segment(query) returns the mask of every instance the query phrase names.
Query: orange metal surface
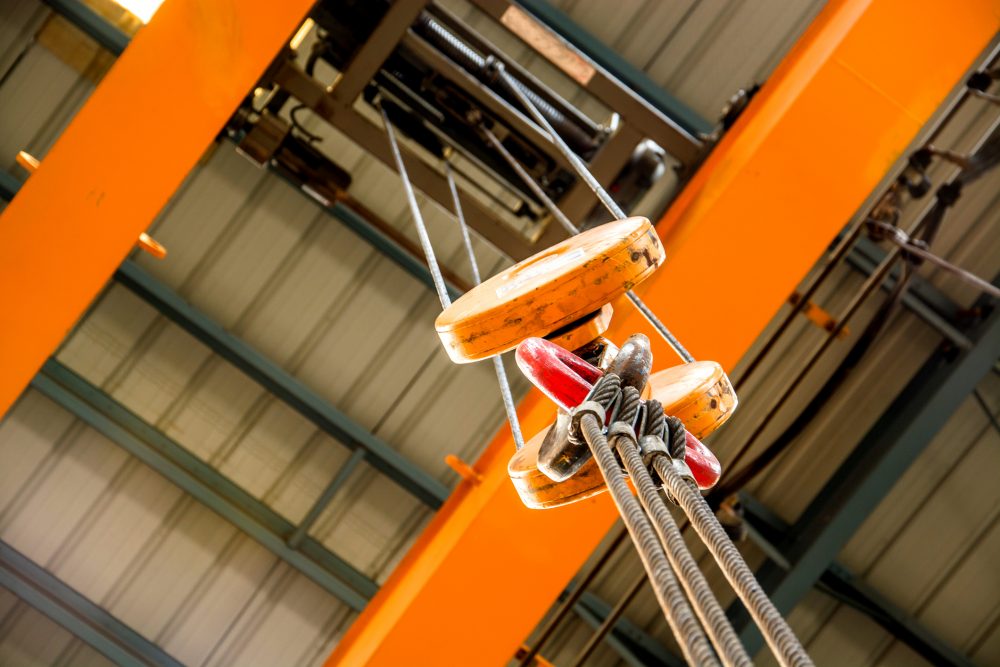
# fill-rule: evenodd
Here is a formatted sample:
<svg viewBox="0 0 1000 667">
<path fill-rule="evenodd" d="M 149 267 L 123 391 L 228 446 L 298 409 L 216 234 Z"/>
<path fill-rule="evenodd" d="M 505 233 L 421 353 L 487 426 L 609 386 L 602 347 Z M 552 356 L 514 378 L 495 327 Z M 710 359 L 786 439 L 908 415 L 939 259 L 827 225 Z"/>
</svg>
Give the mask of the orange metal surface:
<svg viewBox="0 0 1000 667">
<path fill-rule="evenodd" d="M 704 439 L 728 420 L 737 406 L 737 399 L 733 387 L 721 366 L 713 362 L 701 361 L 668 368 L 651 374 L 648 385 L 651 396 L 662 404 L 665 414 L 679 417 L 691 433 L 698 439 Z M 549 428 L 545 428 L 529 440 L 522 449 L 514 453 L 508 464 L 508 474 L 523 503 L 533 509 L 551 509 L 586 499 L 606 491 L 606 486 L 593 458 L 584 464 L 575 475 L 561 482 L 555 482 L 538 469 L 537 462 L 540 447 Z"/>
<path fill-rule="evenodd" d="M 25 151 L 19 151 L 15 159 L 17 164 L 30 174 L 34 173 L 40 165 L 40 161 L 30 154 Z"/>
<path fill-rule="evenodd" d="M 606 304 L 590 315 L 546 336 L 546 339 L 570 351 L 578 349 L 590 343 L 604 334 L 610 326 L 613 315 L 613 308 L 610 304 Z"/>
<path fill-rule="evenodd" d="M 666 262 L 640 290 L 646 301 L 697 356 L 716 359 L 730 370 L 799 282 L 998 30 L 1000 4 L 996 0 L 950 3 L 927 0 L 851 0 L 829 3 L 672 207 L 658 228 L 668 253 Z M 329 658 L 328 666 L 496 666 L 505 665 L 618 516 L 606 494 L 545 513 L 524 508 L 506 476 L 506 463 L 514 447 L 505 428 L 474 465 L 484 480 L 476 488 L 462 482 Z M 644 330 L 654 342 L 658 367 L 675 363 L 640 315 L 619 299 L 609 337 L 616 339 Z M 553 420 L 555 408 L 535 391 L 519 407 L 525 434 L 530 437 Z"/>
<path fill-rule="evenodd" d="M 167 249 L 145 232 L 139 234 L 138 240 L 136 245 L 141 249 L 157 259 L 164 259 L 167 254 Z M 28 172 L 29 175 L 33 174 L 41 164 L 39 160 L 25 151 L 19 151 L 16 157 L 16 163 Z"/>
<path fill-rule="evenodd" d="M 164 259 L 167 255 L 167 248 L 146 233 L 147 232 L 141 232 L 137 242 L 138 247 L 152 256 L 158 259 Z"/>
<path fill-rule="evenodd" d="M 140 233 L 150 224 L 276 54 L 293 33 L 313 2 L 307 0 L 213 0 L 167 0 L 147 26 L 141 29 L 30 178 L 0 216 L 0 370 L 0 414 L 4 414 L 134 246 Z M 183 96 L 183 109 L 176 103 Z"/>
<path fill-rule="evenodd" d="M 663 249 L 651 224 L 646 218 L 632 217 L 595 227 L 541 251 L 478 285 L 455 301 L 437 317 L 434 327 L 453 362 L 464 363 L 487 358 L 511 349 L 526 338 L 544 336 L 597 310 L 651 275 L 663 261 Z"/>
<path fill-rule="evenodd" d="M 837 331 L 836 338 L 841 339 L 846 339 L 850 334 L 850 328 L 846 326 L 837 329 L 837 321 L 832 315 L 812 301 L 809 301 L 800 308 L 799 313 L 805 317 L 815 325 L 824 330 L 830 332 Z M 793 306 L 799 303 L 801 296 L 798 292 L 794 292 L 788 299 L 788 303 Z"/>
</svg>

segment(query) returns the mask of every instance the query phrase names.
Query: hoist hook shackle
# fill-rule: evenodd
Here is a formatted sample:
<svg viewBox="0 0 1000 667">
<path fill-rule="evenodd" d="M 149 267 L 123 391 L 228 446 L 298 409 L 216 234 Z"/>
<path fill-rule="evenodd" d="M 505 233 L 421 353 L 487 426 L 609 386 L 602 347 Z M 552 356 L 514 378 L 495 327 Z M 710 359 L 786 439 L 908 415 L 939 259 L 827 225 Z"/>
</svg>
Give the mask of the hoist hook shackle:
<svg viewBox="0 0 1000 667">
<path fill-rule="evenodd" d="M 548 341 L 538 338 L 528 338 L 517 347 L 516 358 L 519 367 L 532 383 L 564 410 L 572 410 L 586 398 L 597 379 L 603 375 L 602 371 L 576 355 Z M 721 465 L 711 450 L 694 435 L 687 431 L 686 438 L 686 459 L 696 482 L 703 491 L 715 485 L 721 474 Z M 652 398 L 664 393 L 665 385 L 658 377 L 660 373 L 654 373 L 650 378 Z M 698 364 L 711 364 L 711 362 L 694 362 Z M 670 374 L 673 369 L 661 372 Z"/>
</svg>

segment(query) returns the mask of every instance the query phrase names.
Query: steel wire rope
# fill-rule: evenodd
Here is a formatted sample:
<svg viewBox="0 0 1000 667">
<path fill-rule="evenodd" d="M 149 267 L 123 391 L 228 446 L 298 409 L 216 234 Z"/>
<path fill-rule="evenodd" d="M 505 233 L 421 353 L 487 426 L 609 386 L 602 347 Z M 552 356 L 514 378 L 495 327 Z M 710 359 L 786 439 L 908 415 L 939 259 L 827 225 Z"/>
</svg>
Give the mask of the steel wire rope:
<svg viewBox="0 0 1000 667">
<path fill-rule="evenodd" d="M 407 200 L 418 234 L 432 280 L 443 310 L 452 304 L 421 212 L 401 154 L 393 126 L 384 108 L 377 103 L 397 169 L 402 181 Z M 524 442 L 509 383 L 500 355 L 492 357 L 509 426 L 517 449 L 522 449 Z M 450 168 L 446 162 L 446 171 L 456 207 L 455 213 L 462 231 L 463 238 L 473 271 L 475 283 L 480 283 L 480 276 L 468 232 L 467 227 Z"/>
<path fill-rule="evenodd" d="M 646 569 L 663 612 L 678 639 L 686 658 L 696 664 L 718 664 L 708 640 L 681 589 L 668 561 L 664 546 L 657 538 L 658 534 L 643 511 L 642 506 L 629 490 L 623 474 L 618 468 L 612 450 L 600 427 L 592 416 L 584 416 L 582 423 L 584 436 L 606 481 Z M 510 80 L 507 74 L 501 70 L 500 77 L 522 105 L 545 130 L 550 138 L 605 207 L 619 220 L 628 216 L 609 195 L 533 104 Z M 392 126 L 384 109 L 378 106 L 406 192 L 407 197 L 442 306 L 446 308 L 450 303 L 411 184 L 405 169 Z M 486 130 L 488 138 L 568 233 L 575 234 L 579 231 L 527 173 L 492 133 Z M 692 362 L 694 358 L 639 297 L 630 291 L 627 296 L 685 362 Z M 475 264 L 450 165 L 446 165 L 447 176 L 462 228 L 464 242 L 478 280 L 478 269 Z M 736 547 L 729 543 L 730 550 Z"/>
<path fill-rule="evenodd" d="M 672 569 L 656 533 L 637 498 L 632 495 L 623 473 L 620 469 L 608 441 L 603 432 L 603 426 L 593 414 L 584 414 L 579 421 L 583 436 L 593 454 L 596 463 L 627 528 L 650 580 L 656 597 L 669 625 L 680 645 L 685 658 L 692 665 L 715 665 L 719 664 L 697 617 L 692 610 Z M 602 377 L 601 382 L 616 378 L 612 373 Z"/>
<path fill-rule="evenodd" d="M 552 142 L 570 163 L 579 176 L 615 219 L 625 219 L 627 215 L 591 173 L 580 157 L 573 151 L 548 120 L 502 67 L 498 64 L 498 76 L 503 85 L 510 91 L 549 137 Z M 678 356 L 686 363 L 692 363 L 695 359 L 665 325 L 632 290 L 628 290 L 627 296 L 640 312 L 652 325 Z M 554 204 L 529 176 L 525 183 L 542 201 L 567 231 L 577 229 L 566 217 Z M 519 165 L 515 166 L 516 161 L 501 145 L 500 152 L 523 180 L 527 174 Z"/>
<path fill-rule="evenodd" d="M 698 616 L 705 625 L 726 665 L 746 665 L 753 664 L 690 553 L 687 549 L 680 531 L 656 493 L 655 486 L 650 489 L 644 485 L 646 492 L 644 506 L 654 519 L 654 526 L 664 554 L 680 576 L 685 590 L 698 611 Z M 519 163 L 490 129 L 482 125 L 481 130 L 489 143 L 495 148 L 524 182 L 546 207 L 561 226 L 569 233 L 575 235 L 579 231 Z M 592 637 L 573 664 L 578 664 L 590 654 L 599 640 Z M 656 498 L 666 515 L 665 519 L 654 506 L 652 498 Z M 610 489 L 612 485 L 604 467 L 598 462 Z M 645 565 L 646 559 L 637 540 L 636 544 Z M 616 496 L 615 501 L 625 519 L 625 513 Z M 630 475 L 638 481 L 636 474 L 630 469 Z M 649 484 L 653 485 L 652 478 L 646 473 Z M 618 450 L 624 461 L 628 456 Z M 670 622 L 669 612 L 664 608 L 665 614 Z"/>
<path fill-rule="evenodd" d="M 524 440 L 516 410 L 508 378 L 501 355 L 494 355 L 492 360 L 506 414 L 515 444 L 516 449 L 520 450 L 524 445 Z M 445 165 L 446 176 L 454 205 L 454 211 L 460 228 L 464 247 L 472 269 L 474 285 L 480 285 L 481 277 L 471 240 L 469 231 L 461 204 L 450 162 L 446 160 Z"/>
<path fill-rule="evenodd" d="M 487 140 L 503 158 L 532 192 L 543 204 L 564 230 L 572 236 L 579 234 L 580 230 L 573 224 L 565 214 L 544 191 L 490 129 L 481 124 L 480 128 Z M 685 362 L 689 363 L 695 360 L 672 334 L 662 322 L 633 291 L 629 290 L 625 295 Z"/>
<path fill-rule="evenodd" d="M 653 468 L 663 482 L 664 487 L 683 509 L 691 524 L 708 548 L 729 582 L 750 613 L 772 651 L 783 667 L 812 667 L 813 663 L 792 630 L 763 589 L 709 506 L 691 482 L 686 480 L 674 469 L 667 456 L 656 456 L 652 462 Z"/>
<path fill-rule="evenodd" d="M 671 564 L 718 654 L 723 665 L 745 667 L 753 664 L 725 613 L 708 584 L 695 559 L 688 549 L 680 530 L 659 493 L 657 487 L 645 465 L 635 443 L 626 437 L 617 437 L 615 447 L 639 495 L 639 500 L 649 516 Z M 654 402 L 653 410 L 660 408 L 659 404 Z"/>
</svg>

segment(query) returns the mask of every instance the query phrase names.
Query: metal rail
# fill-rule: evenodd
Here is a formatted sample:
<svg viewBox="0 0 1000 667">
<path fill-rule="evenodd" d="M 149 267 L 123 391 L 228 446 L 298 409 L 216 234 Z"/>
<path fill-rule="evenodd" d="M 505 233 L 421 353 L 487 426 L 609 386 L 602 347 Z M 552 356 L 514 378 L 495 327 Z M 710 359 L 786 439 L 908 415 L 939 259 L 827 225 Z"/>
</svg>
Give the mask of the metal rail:
<svg viewBox="0 0 1000 667">
<path fill-rule="evenodd" d="M 50 359 L 32 382 L 32 387 L 128 452 L 251 537 L 354 610 L 360 611 L 379 588 L 375 582 L 312 538 L 306 537 L 294 549 L 285 542 L 295 529 L 292 524 L 199 458 L 142 420 L 115 400 L 57 361 Z"/>
<path fill-rule="evenodd" d="M 59 625 L 117 665 L 124 667 L 183 667 L 182 663 L 171 656 L 161 648 L 129 627 L 112 614 L 90 600 L 5 542 L 0 541 L 0 587 L 7 589 L 27 604 Z"/>
</svg>

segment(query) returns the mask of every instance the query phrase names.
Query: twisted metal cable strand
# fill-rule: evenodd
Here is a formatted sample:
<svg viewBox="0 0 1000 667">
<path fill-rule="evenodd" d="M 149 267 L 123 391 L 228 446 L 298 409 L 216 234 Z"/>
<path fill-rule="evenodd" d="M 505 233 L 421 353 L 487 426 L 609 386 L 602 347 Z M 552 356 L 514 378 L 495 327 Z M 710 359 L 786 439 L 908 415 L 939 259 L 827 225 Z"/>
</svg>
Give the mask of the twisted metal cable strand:
<svg viewBox="0 0 1000 667">
<path fill-rule="evenodd" d="M 621 383 L 620 377 L 616 374 L 612 373 L 607 373 L 600 378 L 591 393 L 587 400 L 591 400 L 607 407 L 619 392 Z"/>
<path fill-rule="evenodd" d="M 747 608 L 782 667 L 812 667 L 813 663 L 803 647 L 783 617 L 771 601 L 701 495 L 671 467 L 668 460 L 662 456 L 654 459 L 653 465 L 668 491 L 679 503 L 689 518 L 696 531 L 708 547 L 727 579 Z"/>
<path fill-rule="evenodd" d="M 653 435 L 663 437 L 663 432 L 666 422 L 666 417 L 661 403 L 653 398 L 646 401 L 646 420 L 643 435 Z"/>
<path fill-rule="evenodd" d="M 587 400 L 594 401 L 603 406 L 608 413 L 612 412 L 613 403 L 617 399 L 620 392 L 620 380 L 619 376 L 613 373 L 608 373 L 600 377 L 588 396 Z M 577 432 L 575 428 L 571 428 L 568 434 L 568 438 L 571 443 L 576 446 L 580 446 L 584 444 L 581 439 L 583 434 Z"/>
<path fill-rule="evenodd" d="M 640 392 L 632 386 L 627 386 L 622 389 L 622 396 L 616 420 L 631 425 L 635 419 L 641 403 L 641 399 Z"/>
<path fill-rule="evenodd" d="M 712 649 L 672 571 L 655 533 L 639 502 L 632 494 L 602 431 L 602 426 L 593 415 L 587 414 L 581 420 L 582 430 L 617 507 L 630 534 L 652 583 L 654 592 L 668 622 L 682 649 L 688 663 L 696 665 L 719 665 Z"/>
<path fill-rule="evenodd" d="M 617 438 L 616 448 L 639 494 L 640 501 L 652 519 L 654 528 L 666 550 L 666 554 L 675 572 L 679 574 L 680 581 L 719 655 L 724 666 L 750 667 L 753 663 L 750 658 L 692 555 L 688 549 L 680 531 L 643 462 L 637 446 L 626 438 Z"/>
<path fill-rule="evenodd" d="M 668 431 L 668 436 L 667 445 L 670 456 L 674 459 L 684 460 L 686 455 L 686 430 L 682 421 L 678 417 L 671 416 L 665 418 Z"/>
</svg>

